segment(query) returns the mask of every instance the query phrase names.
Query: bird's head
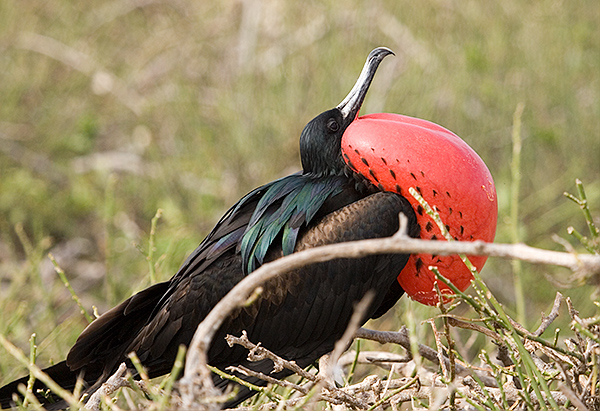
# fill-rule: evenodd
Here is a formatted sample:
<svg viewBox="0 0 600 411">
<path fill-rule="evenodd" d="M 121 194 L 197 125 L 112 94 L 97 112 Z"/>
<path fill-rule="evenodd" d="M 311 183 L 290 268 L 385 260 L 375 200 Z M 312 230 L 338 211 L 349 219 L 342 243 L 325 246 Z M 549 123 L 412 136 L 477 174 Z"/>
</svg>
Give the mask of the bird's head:
<svg viewBox="0 0 600 411">
<path fill-rule="evenodd" d="M 359 77 L 351 91 L 341 103 L 336 107 L 320 114 L 308 123 L 302 132 L 300 139 L 300 149 L 303 172 L 317 177 L 327 175 L 342 175 L 347 168 L 342 156 L 341 147 L 342 136 L 350 124 L 356 119 L 369 87 L 380 63 L 385 57 L 393 53 L 389 48 L 379 47 L 370 53 Z"/>
<path fill-rule="evenodd" d="M 497 218 L 497 196 L 492 176 L 481 158 L 461 139 L 449 130 L 428 121 L 396 114 L 382 113 L 358 117 L 358 113 L 379 64 L 392 51 L 386 48 L 377 48 L 371 52 L 357 81 L 350 93 L 337 107 L 319 115 L 306 126 L 300 140 L 302 163 L 305 172 L 317 176 L 348 173 L 350 169 L 358 181 L 365 181 L 383 191 L 395 192 L 405 197 L 414 208 L 422 239 L 445 240 L 439 226 L 409 191 L 413 188 L 439 215 L 451 237 L 460 241 L 494 241 Z M 435 305 L 438 300 L 434 285 L 436 278 L 428 267 L 437 266 L 441 274 L 463 291 L 470 285 L 472 274 L 458 256 L 437 256 L 414 253 L 398 277 L 399 283 L 410 297 L 425 304 Z M 478 270 L 483 267 L 487 257 L 475 256 L 470 259 Z M 443 284 L 438 284 L 443 292 L 449 289 Z"/>
</svg>

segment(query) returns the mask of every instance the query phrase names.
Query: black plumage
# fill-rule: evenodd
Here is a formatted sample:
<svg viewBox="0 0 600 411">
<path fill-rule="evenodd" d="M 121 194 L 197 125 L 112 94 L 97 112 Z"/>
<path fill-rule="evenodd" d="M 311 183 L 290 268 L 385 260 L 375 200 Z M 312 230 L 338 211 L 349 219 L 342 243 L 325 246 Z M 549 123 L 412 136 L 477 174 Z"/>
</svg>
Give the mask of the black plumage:
<svg viewBox="0 0 600 411">
<path fill-rule="evenodd" d="M 392 51 L 380 47 L 371 53 L 354 88 L 339 106 L 323 113 L 308 123 L 301 135 L 300 146 L 303 171 L 259 187 L 245 196 L 226 213 L 170 281 L 155 285 L 134 295 L 93 322 L 84 330 L 64 361 L 47 370 L 54 379 L 65 388 L 72 389 L 78 376 L 83 378 L 88 392 L 92 392 L 113 373 L 129 352 L 135 351 L 152 378 L 170 372 L 179 344 L 189 344 L 197 326 L 220 299 L 245 276 L 262 264 L 296 251 L 332 243 L 389 236 L 397 231 L 400 211 L 409 217 L 410 235 L 416 236 L 418 232 L 415 215 L 407 200 L 396 194 L 379 192 L 350 170 L 342 160 L 340 143 L 344 131 L 356 117 L 378 64 Z M 303 368 L 331 350 L 346 328 L 355 304 L 371 289 L 376 295 L 363 320 L 380 316 L 393 306 L 403 292 L 395 279 L 408 260 L 408 255 L 379 255 L 356 259 L 338 259 L 308 266 L 267 282 L 263 292 L 253 304 L 233 312 L 218 331 L 208 353 L 209 363 L 219 368 L 240 364 L 268 374 L 271 370 L 270 362 L 249 363 L 242 347 L 229 348 L 224 339 L 226 334 L 240 335 L 245 329 L 251 341 L 258 342 L 284 358 L 294 360 Z M 0 405 L 8 407 L 21 379 L 0 389 Z M 235 403 L 251 395 L 242 389 Z M 228 382 L 215 377 L 216 384 L 223 388 Z M 47 408 L 59 408 L 65 405 L 59 402 Z"/>
</svg>

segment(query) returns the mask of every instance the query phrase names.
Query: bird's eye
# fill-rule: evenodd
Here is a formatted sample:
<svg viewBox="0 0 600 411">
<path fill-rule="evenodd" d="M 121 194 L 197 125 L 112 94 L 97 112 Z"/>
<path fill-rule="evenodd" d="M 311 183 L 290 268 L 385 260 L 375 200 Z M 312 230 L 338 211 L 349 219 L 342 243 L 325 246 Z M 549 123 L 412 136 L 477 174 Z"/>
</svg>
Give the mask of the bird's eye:
<svg viewBox="0 0 600 411">
<path fill-rule="evenodd" d="M 336 132 L 338 131 L 340 127 L 338 122 L 334 119 L 332 118 L 328 120 L 327 124 L 327 128 L 332 132 Z"/>
</svg>

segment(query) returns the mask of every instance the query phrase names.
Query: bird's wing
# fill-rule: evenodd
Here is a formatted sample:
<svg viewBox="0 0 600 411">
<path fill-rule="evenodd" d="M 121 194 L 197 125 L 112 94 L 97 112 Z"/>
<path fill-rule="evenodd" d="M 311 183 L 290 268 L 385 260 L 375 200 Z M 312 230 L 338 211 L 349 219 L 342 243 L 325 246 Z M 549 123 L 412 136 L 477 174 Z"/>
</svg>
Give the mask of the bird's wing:
<svg viewBox="0 0 600 411">
<path fill-rule="evenodd" d="M 247 354 L 241 347 L 230 349 L 223 340 L 226 334 L 238 335 L 245 329 L 252 341 L 259 342 L 286 358 L 292 358 L 305 363 L 313 361 L 332 349 L 334 343 L 343 333 L 353 311 L 354 304 L 362 298 L 368 290 L 375 290 L 375 300 L 364 316 L 365 321 L 375 313 L 407 260 L 407 255 L 368 256 L 360 259 L 338 259 L 323 263 L 313 264 L 266 283 L 262 294 L 253 305 L 235 311 L 218 331 L 209 352 L 209 362 L 221 367 L 244 362 Z M 134 347 L 147 367 L 157 370 L 167 366 L 179 343 L 189 343 L 197 325 L 217 302 L 245 275 L 239 268 L 242 262 L 241 254 L 231 251 L 204 270 L 200 275 L 184 276 L 148 325 L 142 331 Z M 300 231 L 295 251 L 338 242 L 389 236 L 397 231 L 399 211 L 410 215 L 411 225 L 415 223 L 414 213 L 406 200 L 394 194 L 378 193 L 353 203 L 313 221 L 307 228 Z M 266 261 L 281 257 L 281 247 L 274 247 L 266 257 Z M 402 292 L 401 288 L 394 297 L 399 298 Z"/>
<path fill-rule="evenodd" d="M 253 190 L 231 207 L 197 248 L 186 260 L 171 281 L 175 283 L 185 277 L 203 272 L 204 269 L 232 249 L 242 254 L 244 272 L 251 272 L 262 263 L 265 255 L 276 237 L 282 233 L 285 240 L 283 247 L 285 255 L 293 252 L 296 236 L 292 233 L 310 222 L 328 199 L 339 194 L 344 190 L 345 180 L 336 176 L 327 177 L 315 180 L 305 175 L 297 173 L 277 180 Z"/>
<path fill-rule="evenodd" d="M 325 178 L 317 182 L 300 174 L 294 174 L 253 190 L 227 211 L 211 232 L 187 259 L 178 272 L 169 282 L 156 285 L 140 292 L 106 313 L 94 322 L 84 331 L 68 354 L 67 363 L 74 370 L 85 367 L 95 375 L 112 372 L 131 350 L 136 351 L 142 360 L 154 358 L 156 375 L 169 371 L 179 344 L 188 344 L 197 325 L 219 300 L 245 276 L 248 267 L 254 268 L 262 263 L 264 256 L 276 239 L 285 239 L 286 245 L 279 243 L 275 248 L 284 250 L 287 254 L 293 251 L 299 230 L 310 222 L 328 199 L 334 197 L 339 198 L 344 191 L 343 180 L 338 177 Z"/>
<path fill-rule="evenodd" d="M 371 289 L 375 293 L 373 302 L 363 317 L 363 323 L 379 311 L 382 303 L 391 308 L 390 299 L 396 301 L 403 293 L 402 289 L 394 287 L 397 276 L 407 262 L 408 255 L 372 255 L 357 259 L 339 259 L 309 265 L 267 282 L 257 303 L 239 310 L 222 329 L 230 334 L 246 330 L 251 341 L 262 344 L 285 358 L 300 360 L 308 358 L 316 359 L 331 350 L 344 331 L 353 312 L 354 305 Z M 334 243 L 392 236 L 398 229 L 400 212 L 407 214 L 410 220 L 409 226 L 414 228 L 416 220 L 413 210 L 404 198 L 390 193 L 377 193 L 343 207 L 312 223 L 309 228 L 300 234 L 296 247 L 296 251 Z M 279 251 L 273 250 L 270 259 L 281 257 Z M 222 352 L 214 357 L 227 358 Z"/>
</svg>

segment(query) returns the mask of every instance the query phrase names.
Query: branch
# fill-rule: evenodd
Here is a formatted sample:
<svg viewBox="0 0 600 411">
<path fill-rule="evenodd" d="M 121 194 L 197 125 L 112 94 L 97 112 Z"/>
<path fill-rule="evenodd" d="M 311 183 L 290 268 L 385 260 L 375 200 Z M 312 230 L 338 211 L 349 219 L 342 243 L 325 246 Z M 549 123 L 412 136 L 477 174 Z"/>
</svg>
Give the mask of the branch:
<svg viewBox="0 0 600 411">
<path fill-rule="evenodd" d="M 408 355 L 403 355 L 382 351 L 361 351 L 357 354 L 355 350 L 349 350 L 343 355 L 338 362 L 338 365 L 343 368 L 351 365 L 355 362 L 358 364 L 365 364 L 376 365 L 388 371 L 391 369 L 391 365 L 396 364 L 406 364 L 412 360 L 412 356 Z"/>
<path fill-rule="evenodd" d="M 127 371 L 126 363 L 121 363 L 118 369 L 106 382 L 102 384 L 100 388 L 93 393 L 87 401 L 84 407 L 85 410 L 100 411 L 103 398 L 107 398 L 121 388 L 125 387 L 139 389 L 147 395 L 149 396 L 150 394 L 143 381 L 130 381 L 127 377 L 123 377 Z M 132 383 L 136 386 L 132 387 Z M 110 399 L 106 402 L 110 403 Z"/>
<path fill-rule="evenodd" d="M 330 359 L 330 366 L 335 366 L 338 362 L 343 353 L 350 345 L 354 339 L 355 334 L 361 326 L 361 321 L 374 297 L 374 293 L 369 291 L 355 307 L 354 312 L 346 329 L 343 335 L 336 343 Z M 324 373 L 325 377 L 331 377 L 329 369 L 319 371 Z"/>
<path fill-rule="evenodd" d="M 249 350 L 248 359 L 254 362 L 266 359 L 271 360 L 274 364 L 273 368 L 275 373 L 285 369 L 287 369 L 300 376 L 310 381 L 316 382 L 317 380 L 316 376 L 304 370 L 304 369 L 297 365 L 295 361 L 289 361 L 282 358 L 273 353 L 269 350 L 261 346 L 260 343 L 255 344 L 249 340 L 246 331 L 242 331 L 242 335 L 238 337 L 227 335 L 226 338 L 227 343 L 231 346 L 235 344 L 239 345 Z"/>
<path fill-rule="evenodd" d="M 403 326 L 398 332 L 379 331 L 360 328 L 355 335 L 356 338 L 366 339 L 376 341 L 383 344 L 388 343 L 394 343 L 400 345 L 410 353 L 411 345 L 407 329 Z M 430 347 L 423 344 L 418 344 L 419 355 L 434 363 L 439 365 L 438 351 Z M 486 386 L 493 387 L 497 387 L 497 383 L 496 379 L 487 375 L 479 372 L 477 376 Z M 473 370 L 455 362 L 456 372 L 458 376 L 467 376 L 472 374 Z M 450 368 L 450 360 L 444 356 L 443 360 L 446 366 Z"/>
<path fill-rule="evenodd" d="M 474 255 L 483 255 L 519 259 L 527 262 L 563 266 L 575 271 L 587 271 L 600 274 L 600 256 L 574 254 L 537 249 L 521 244 L 495 244 L 478 241 L 472 242 L 453 242 L 413 239 L 400 232 L 390 238 L 366 240 L 328 245 L 298 252 L 263 265 L 240 282 L 215 306 L 198 327 L 190 345 L 186 361 L 185 372 L 180 384 L 184 404 L 191 407 L 198 396 L 214 396 L 218 394 L 212 382 L 211 374 L 207 367 L 206 353 L 214 335 L 230 312 L 244 303 L 258 286 L 270 279 L 292 270 L 314 263 L 327 261 L 338 258 L 360 258 L 370 255 L 394 253 L 423 253 L 441 255 L 459 254 Z"/>
<path fill-rule="evenodd" d="M 320 398 L 336 403 L 342 402 L 347 404 L 353 408 L 361 409 L 365 409 L 365 405 L 361 403 L 355 398 L 349 395 L 345 392 L 337 388 L 333 382 L 329 381 L 327 373 L 315 375 L 310 373 L 301 368 L 293 361 L 285 360 L 259 344 L 254 344 L 249 340 L 244 330 L 241 337 L 236 337 L 229 335 L 226 338 L 229 345 L 237 344 L 242 346 L 250 351 L 248 357 L 249 361 L 260 361 L 266 358 L 271 360 L 274 364 L 274 372 L 280 371 L 285 368 L 310 381 L 317 384 L 317 392 L 321 391 L 318 385 L 322 385 L 330 394 L 321 392 Z M 254 376 L 261 378 L 257 373 Z M 361 311 L 359 307 L 355 312 Z M 264 379 L 269 382 L 273 382 L 267 379 Z"/>
<path fill-rule="evenodd" d="M 425 385 L 415 380 L 407 384 L 408 377 L 388 381 L 388 389 L 397 391 L 385 396 L 381 388 L 384 385 L 377 376 L 368 376 L 363 382 L 339 389 L 353 396 L 365 397 L 369 406 L 362 409 L 373 409 L 375 404 L 387 408 L 391 404 L 399 404 L 416 400 L 431 400 L 432 396 L 439 400 L 441 396 L 448 396 L 450 392 L 447 386 L 436 382 L 429 385 Z M 464 384 L 456 388 L 457 393 L 463 398 L 469 398 L 483 404 L 486 395 L 475 381 L 471 377 L 467 377 L 463 380 Z M 271 402 L 257 406 L 236 408 L 237 411 L 266 411 L 270 410 L 295 408 L 302 404 L 305 398 L 297 398 L 280 402 Z M 510 403 L 514 404 L 522 401 L 521 392 L 510 383 L 504 386 L 502 390 L 498 388 L 486 388 L 488 392 L 496 401 L 503 397 Z M 550 393 L 558 405 L 564 406 L 567 402 L 568 396 L 557 390 Z M 531 403 L 539 404 L 538 399 L 530 393 Z M 329 400 L 316 393 L 316 400 Z M 335 404 L 338 402 L 330 401 Z"/>
<path fill-rule="evenodd" d="M 123 377 L 127 370 L 126 363 L 121 363 L 118 369 L 98 390 L 94 392 L 86 403 L 84 409 L 88 410 L 99 411 L 102 400 L 102 398 L 110 396 L 112 394 L 122 387 L 129 387 L 130 385 L 126 378 Z"/>
<path fill-rule="evenodd" d="M 542 312 L 542 320 L 540 325 L 538 329 L 534 332 L 532 334 L 537 337 L 541 336 L 543 333 L 559 315 L 559 309 L 563 300 L 563 295 L 559 292 L 557 292 L 553 306 L 550 314 L 546 317 Z"/>
</svg>

